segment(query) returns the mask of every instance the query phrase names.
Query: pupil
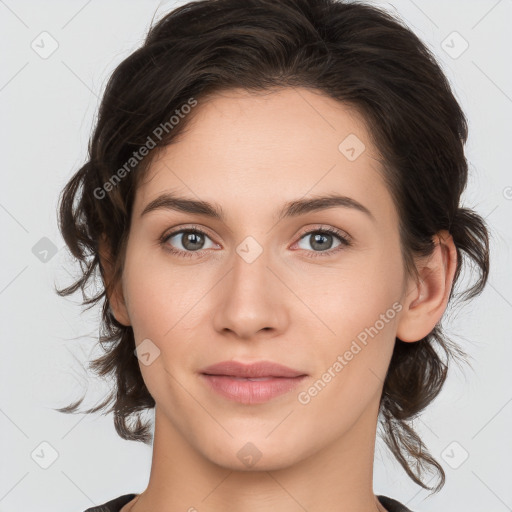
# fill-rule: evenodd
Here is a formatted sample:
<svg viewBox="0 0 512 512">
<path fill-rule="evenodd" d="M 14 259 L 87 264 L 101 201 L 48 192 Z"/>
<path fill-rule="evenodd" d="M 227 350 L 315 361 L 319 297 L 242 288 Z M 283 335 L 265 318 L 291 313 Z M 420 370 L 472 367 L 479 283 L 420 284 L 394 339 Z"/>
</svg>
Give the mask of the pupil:
<svg viewBox="0 0 512 512">
<path fill-rule="evenodd" d="M 184 247 L 188 250 L 197 250 L 201 248 L 202 239 L 202 235 L 198 233 L 189 232 L 183 234 L 182 243 Z"/>
<path fill-rule="evenodd" d="M 329 249 L 332 244 L 332 235 L 322 234 L 317 234 L 315 235 L 314 236 L 314 240 L 312 244 L 312 247 L 316 248 L 321 249 Z M 321 244 L 319 240 L 329 238 L 327 237 L 331 238 L 331 244 L 327 244 L 328 246 L 327 248 L 325 243 Z M 319 245 L 316 247 L 314 246 L 317 244 Z"/>
</svg>

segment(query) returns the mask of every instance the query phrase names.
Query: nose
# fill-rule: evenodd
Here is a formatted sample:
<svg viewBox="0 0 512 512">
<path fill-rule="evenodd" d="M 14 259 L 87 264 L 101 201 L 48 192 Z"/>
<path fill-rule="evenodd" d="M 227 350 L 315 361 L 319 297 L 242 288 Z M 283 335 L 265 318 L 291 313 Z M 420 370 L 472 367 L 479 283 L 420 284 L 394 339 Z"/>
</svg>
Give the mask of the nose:
<svg viewBox="0 0 512 512">
<path fill-rule="evenodd" d="M 264 252 L 251 262 L 236 254 L 234 258 L 233 266 L 223 280 L 216 301 L 214 317 L 214 327 L 220 334 L 228 332 L 239 338 L 247 340 L 260 336 L 272 337 L 277 335 L 285 329 L 289 318 L 287 307 L 287 302 L 291 293 L 283 283 L 283 277 L 278 274 Z"/>
</svg>

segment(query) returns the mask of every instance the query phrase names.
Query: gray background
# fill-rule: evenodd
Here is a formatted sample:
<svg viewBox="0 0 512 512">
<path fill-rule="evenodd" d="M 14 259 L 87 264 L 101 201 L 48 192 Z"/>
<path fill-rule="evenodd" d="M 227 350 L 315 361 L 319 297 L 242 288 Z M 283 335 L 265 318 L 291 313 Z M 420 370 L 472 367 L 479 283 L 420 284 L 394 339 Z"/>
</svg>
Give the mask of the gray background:
<svg viewBox="0 0 512 512">
<path fill-rule="evenodd" d="M 63 415 L 51 409 L 70 403 L 88 387 L 86 406 L 91 406 L 101 399 L 109 386 L 84 374 L 79 364 L 98 354 L 96 344 L 99 310 L 80 314 L 80 293 L 66 300 L 53 293 L 53 285 L 66 285 L 77 272 L 55 224 L 58 193 L 74 171 L 83 164 L 91 128 L 102 91 L 112 70 L 140 45 L 156 11 L 155 20 L 176 6 L 177 2 L 91 1 L 0 1 L 0 35 L 2 51 L 0 94 L 2 149 L 0 207 L 2 242 L 0 277 L 0 322 L 2 335 L 0 423 L 0 511 L 80 511 L 128 492 L 141 492 L 148 482 L 152 447 L 122 440 L 115 433 L 111 416 Z M 489 223 L 492 230 L 492 266 L 490 281 L 483 294 L 467 306 L 451 313 L 446 327 L 472 357 L 473 370 L 453 368 L 442 394 L 415 424 L 433 455 L 442 463 L 448 476 L 444 490 L 426 500 L 428 493 L 412 483 L 381 441 L 377 441 L 374 491 L 395 497 L 415 511 L 498 512 L 512 510 L 512 448 L 510 438 L 512 411 L 510 320 L 512 313 L 511 245 L 512 179 L 509 162 L 512 86 L 510 61 L 512 0 L 373 2 L 397 12 L 438 57 L 469 120 L 470 135 L 467 150 L 471 174 L 463 204 L 476 209 Z"/>
</svg>

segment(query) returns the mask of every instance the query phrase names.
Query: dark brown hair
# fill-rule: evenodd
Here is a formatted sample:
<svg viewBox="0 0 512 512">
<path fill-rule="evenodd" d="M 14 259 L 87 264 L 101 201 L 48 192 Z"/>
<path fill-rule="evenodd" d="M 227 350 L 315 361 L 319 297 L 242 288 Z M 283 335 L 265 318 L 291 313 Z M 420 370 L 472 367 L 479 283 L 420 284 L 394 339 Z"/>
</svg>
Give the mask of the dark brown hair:
<svg viewBox="0 0 512 512">
<path fill-rule="evenodd" d="M 188 3 L 170 12 L 151 27 L 143 45 L 117 66 L 107 84 L 90 144 L 87 162 L 75 173 L 62 192 L 59 207 L 59 225 L 68 248 L 81 265 L 81 278 L 57 293 L 64 296 L 81 289 L 86 307 L 102 302 L 100 341 L 105 353 L 88 365 L 101 377 L 114 377 L 116 386 L 103 402 L 85 412 L 93 412 L 110 407 L 118 434 L 124 439 L 150 442 L 150 423 L 141 421 L 141 412 L 156 405 L 140 373 L 132 328 L 118 323 L 108 308 L 109 292 L 121 278 L 132 207 L 137 186 L 159 149 L 175 142 L 192 115 L 181 115 L 192 98 L 199 103 L 215 92 L 235 88 L 263 92 L 282 87 L 303 87 L 322 93 L 356 110 L 366 122 L 372 142 L 383 158 L 384 177 L 399 213 L 399 227 L 404 267 L 408 274 L 418 276 L 413 256 L 428 256 L 434 250 L 433 236 L 441 230 L 449 230 L 456 246 L 458 259 L 450 303 L 463 265 L 470 263 L 479 274 L 473 286 L 456 295 L 470 300 L 483 290 L 489 274 L 489 237 L 485 221 L 472 210 L 458 205 L 469 174 L 464 148 L 467 137 L 467 121 L 432 53 L 403 22 L 385 11 L 363 3 L 328 0 L 203 0 Z M 448 362 L 467 355 L 443 333 L 440 321 L 428 336 L 412 344 L 397 339 L 381 397 L 379 418 L 384 440 L 409 476 L 420 486 L 431 490 L 421 479 L 425 470 L 435 470 L 440 480 L 434 491 L 444 486 L 445 475 L 441 466 L 429 453 L 410 423 L 438 395 L 446 379 Z M 101 266 L 98 249 L 101 236 L 108 241 L 114 273 L 111 281 L 105 284 L 105 271 Z M 99 268 L 104 288 L 89 298 L 85 290 Z M 157 146 L 135 164 L 131 158 L 151 137 Z M 75 412 L 84 398 L 59 411 Z M 154 133 L 157 126 L 166 126 L 158 138 Z M 180 120 L 171 127 L 169 120 L 174 114 Z"/>
</svg>

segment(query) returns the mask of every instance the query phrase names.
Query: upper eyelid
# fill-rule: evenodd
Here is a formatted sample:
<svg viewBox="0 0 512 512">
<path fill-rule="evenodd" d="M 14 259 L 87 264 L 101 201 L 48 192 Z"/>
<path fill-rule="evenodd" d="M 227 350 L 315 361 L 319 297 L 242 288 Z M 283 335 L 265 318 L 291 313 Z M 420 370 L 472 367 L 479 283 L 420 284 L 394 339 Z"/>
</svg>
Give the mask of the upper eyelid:
<svg viewBox="0 0 512 512">
<path fill-rule="evenodd" d="M 317 227 L 310 228 L 306 228 L 300 232 L 299 237 L 318 231 L 326 231 L 346 239 L 351 240 L 352 238 L 346 231 L 326 224 L 322 224 Z"/>
<path fill-rule="evenodd" d="M 211 238 L 212 238 L 207 229 L 201 226 L 192 225 L 188 226 L 187 226 L 174 229 L 174 228 L 169 231 L 164 233 L 164 235 L 162 235 L 162 239 L 167 239 L 180 233 L 190 231 L 197 231 L 203 233 L 207 236 Z"/>
</svg>

